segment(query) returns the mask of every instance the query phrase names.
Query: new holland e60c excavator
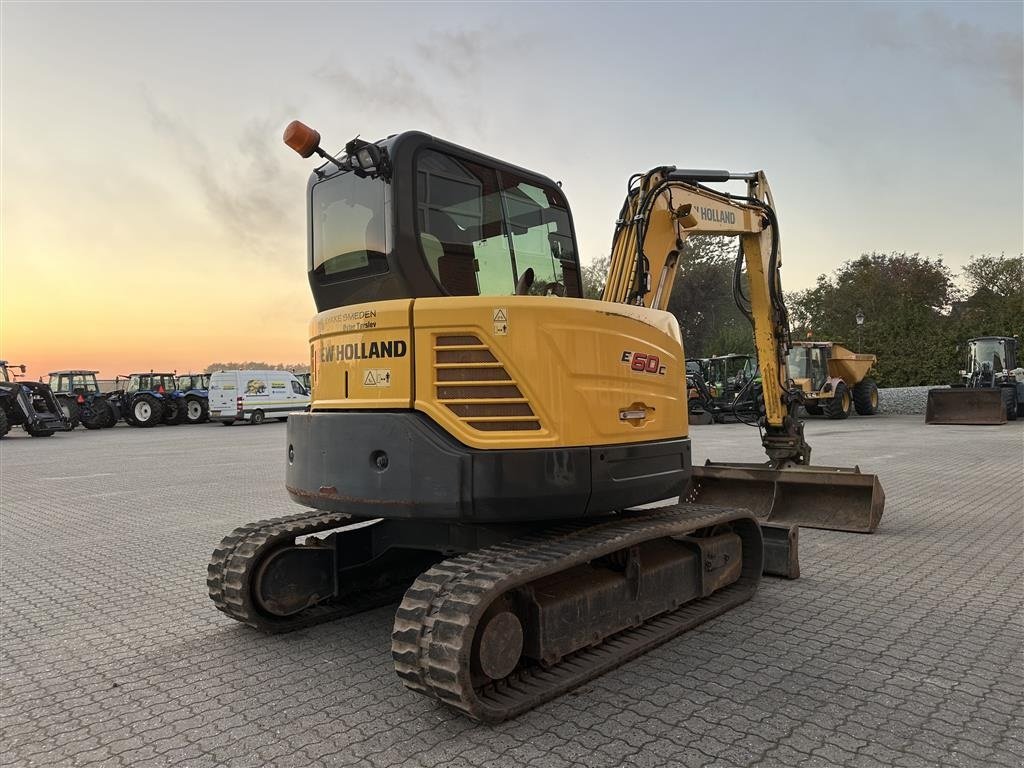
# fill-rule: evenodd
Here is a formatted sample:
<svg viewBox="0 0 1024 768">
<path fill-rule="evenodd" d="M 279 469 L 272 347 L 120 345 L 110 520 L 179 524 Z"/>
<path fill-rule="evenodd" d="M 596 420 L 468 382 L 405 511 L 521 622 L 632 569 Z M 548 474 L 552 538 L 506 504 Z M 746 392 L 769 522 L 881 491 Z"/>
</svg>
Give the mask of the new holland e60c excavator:
<svg viewBox="0 0 1024 768">
<path fill-rule="evenodd" d="M 285 142 L 306 159 L 317 153 L 324 161 L 308 180 L 309 281 L 319 314 L 310 322 L 311 409 L 288 418 L 286 484 L 291 498 L 314 511 L 240 527 L 213 552 L 207 577 L 212 600 L 229 616 L 267 633 L 293 630 L 401 599 L 393 629 L 391 654 L 404 684 L 483 721 L 499 721 L 523 712 L 752 597 L 763 570 L 793 576 L 794 524 L 873 531 L 884 502 L 878 479 L 855 470 L 813 469 L 795 408 L 800 393 L 783 379 L 788 330 L 781 292 L 778 228 L 765 176 L 661 168 L 633 177 L 614 236 L 611 267 L 602 301 L 583 299 L 571 211 L 558 184 L 541 175 L 414 131 L 371 144 L 355 138 L 337 158 L 321 149 L 319 133 L 296 121 L 285 130 Z M 766 406 L 761 426 L 769 464 L 691 466 L 681 332 L 667 306 L 682 240 L 692 232 L 740 236 L 750 295 L 737 294 L 753 322 Z M 735 197 L 706 188 L 705 183 L 745 180 L 748 195 Z M 635 507 L 678 496 L 681 501 L 652 509 Z"/>
</svg>

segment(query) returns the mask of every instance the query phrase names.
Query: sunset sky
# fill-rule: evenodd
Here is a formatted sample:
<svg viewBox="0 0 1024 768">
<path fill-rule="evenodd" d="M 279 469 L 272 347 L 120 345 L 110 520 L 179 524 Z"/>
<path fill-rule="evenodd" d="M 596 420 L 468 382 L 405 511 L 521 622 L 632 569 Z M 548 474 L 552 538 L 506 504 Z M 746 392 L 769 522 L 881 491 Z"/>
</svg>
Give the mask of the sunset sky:
<svg viewBox="0 0 1024 768">
<path fill-rule="evenodd" d="M 544 5 L 154 4 L 0 4 L 1 108 L 0 356 L 29 366 L 32 379 L 56 368 L 97 367 L 105 378 L 138 369 L 194 369 L 222 360 L 304 361 L 308 320 L 314 311 L 305 274 L 304 191 L 311 165 L 283 146 L 280 131 L 294 117 L 320 129 L 326 148 L 339 149 L 355 134 L 375 138 L 408 129 L 424 130 L 560 179 L 573 209 L 584 262 L 606 254 L 628 175 L 659 164 L 766 171 L 779 209 L 787 290 L 799 289 L 866 250 L 917 251 L 959 267 L 973 254 L 1024 251 L 1022 124 L 1022 4 L 770 4 Z"/>
</svg>

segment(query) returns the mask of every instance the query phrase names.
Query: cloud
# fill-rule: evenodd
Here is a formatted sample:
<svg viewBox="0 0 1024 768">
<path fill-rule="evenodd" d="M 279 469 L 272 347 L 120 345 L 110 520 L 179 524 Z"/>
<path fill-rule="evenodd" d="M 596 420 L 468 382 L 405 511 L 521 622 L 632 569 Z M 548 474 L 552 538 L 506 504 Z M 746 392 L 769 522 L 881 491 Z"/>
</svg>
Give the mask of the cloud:
<svg viewBox="0 0 1024 768">
<path fill-rule="evenodd" d="M 435 92 L 430 83 L 422 81 L 412 69 L 393 59 L 377 63 L 367 72 L 362 72 L 343 65 L 324 65 L 313 73 L 316 78 L 342 93 L 346 99 L 357 103 L 365 110 L 380 110 L 397 111 L 416 116 L 428 116 L 443 126 L 450 125 L 444 112 L 429 94 Z"/>
<path fill-rule="evenodd" d="M 416 47 L 418 55 L 422 61 L 439 65 L 454 75 L 460 76 L 478 72 L 483 62 L 483 47 L 480 41 L 485 37 L 492 39 L 499 34 L 497 29 L 492 26 L 477 30 L 464 30 L 437 32 L 430 35 L 430 43 L 419 42 Z"/>
<path fill-rule="evenodd" d="M 301 212 L 301 191 L 297 192 L 293 178 L 285 173 L 280 157 L 280 148 L 275 140 L 279 136 L 284 120 L 270 117 L 250 120 L 242 125 L 238 136 L 216 151 L 185 122 L 159 107 L 144 93 L 144 101 L 154 130 L 171 145 L 184 169 L 197 185 L 212 219 L 240 243 L 247 253 L 266 259 L 280 256 L 282 252 L 295 251 L 295 240 L 301 236 L 303 225 L 297 214 Z"/>
<path fill-rule="evenodd" d="M 427 121 L 444 134 L 479 138 L 487 134 L 485 127 L 492 111 L 485 106 L 496 98 L 495 82 L 507 79 L 507 67 L 528 56 L 536 43 L 532 38 L 489 24 L 480 27 L 456 30 L 431 30 L 424 33 L 423 40 L 400 56 L 353 58 L 348 61 L 326 63 L 314 72 L 314 77 L 366 112 L 397 114 L 414 122 Z"/>
<path fill-rule="evenodd" d="M 987 82 L 995 82 L 1006 88 L 1018 103 L 1024 102 L 1024 40 L 1021 35 L 989 31 L 976 24 L 965 21 L 955 21 L 939 11 L 929 9 L 913 15 L 910 26 L 900 15 L 890 11 L 878 11 L 865 16 L 863 30 L 870 43 L 893 50 L 928 56 L 936 62 Z"/>
</svg>

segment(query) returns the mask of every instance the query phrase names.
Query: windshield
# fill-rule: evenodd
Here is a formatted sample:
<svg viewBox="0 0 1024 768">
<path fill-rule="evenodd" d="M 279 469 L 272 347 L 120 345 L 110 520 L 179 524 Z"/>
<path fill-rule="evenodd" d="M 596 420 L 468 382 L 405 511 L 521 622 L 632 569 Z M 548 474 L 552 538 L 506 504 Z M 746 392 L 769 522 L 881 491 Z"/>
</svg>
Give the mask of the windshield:
<svg viewBox="0 0 1024 768">
<path fill-rule="evenodd" d="M 717 387 L 724 387 L 730 385 L 743 385 L 753 374 L 753 363 L 751 358 L 747 357 L 714 358 L 709 361 L 709 371 L 710 383 Z"/>
<path fill-rule="evenodd" d="M 581 296 L 569 212 L 559 189 L 540 186 L 513 173 L 496 169 L 427 149 L 417 157 L 417 227 L 423 256 L 438 281 L 450 295 L 506 295 L 521 294 Z"/>
<path fill-rule="evenodd" d="M 994 374 L 1004 371 L 1005 355 L 1004 344 L 1003 340 L 988 339 L 990 340 L 977 340 L 970 343 L 967 370 L 973 372 L 981 370 L 983 364 L 987 362 Z"/>
<path fill-rule="evenodd" d="M 99 387 L 94 375 L 80 375 L 58 374 L 60 375 L 50 377 L 50 385 L 53 390 L 57 392 L 94 393 L 99 393 Z"/>
<path fill-rule="evenodd" d="M 337 174 L 313 186 L 311 203 L 312 233 L 312 269 L 319 282 L 328 283 L 387 271 L 385 236 L 385 182 L 381 179 L 361 178 L 352 172 Z"/>
</svg>

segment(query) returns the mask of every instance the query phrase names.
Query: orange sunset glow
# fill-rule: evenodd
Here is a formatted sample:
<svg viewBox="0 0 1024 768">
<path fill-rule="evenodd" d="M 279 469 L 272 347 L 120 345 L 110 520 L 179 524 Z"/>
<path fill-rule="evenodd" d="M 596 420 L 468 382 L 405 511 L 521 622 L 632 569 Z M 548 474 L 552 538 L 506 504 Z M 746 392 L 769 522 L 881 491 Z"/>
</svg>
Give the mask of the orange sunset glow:
<svg viewBox="0 0 1024 768">
<path fill-rule="evenodd" d="M 629 174 L 660 164 L 769 171 L 785 234 L 786 289 L 802 290 L 846 260 L 872 250 L 919 252 L 958 268 L 977 253 L 1017 253 L 1022 249 L 1019 60 L 997 22 L 963 21 L 968 6 L 937 15 L 901 9 L 808 8 L 806 15 L 767 14 L 757 27 L 774 40 L 763 78 L 802 83 L 800 89 L 768 88 L 741 59 L 722 58 L 710 42 L 701 43 L 715 75 L 681 100 L 650 72 L 665 70 L 664 53 L 654 48 L 628 53 L 621 40 L 642 38 L 664 21 L 657 6 L 612 20 L 612 8 L 581 15 L 570 4 L 525 14 L 514 7 L 402 6 L 385 49 L 374 35 L 350 35 L 337 47 L 311 39 L 320 22 L 354 29 L 376 17 L 371 6 L 325 5 L 323 18 L 279 5 L 3 3 L 0 123 L 0 357 L 29 366 L 30 379 L 59 368 L 98 368 L 103 379 L 134 370 L 203 368 L 216 361 L 306 362 L 307 324 L 314 311 L 306 277 L 305 188 L 312 166 L 281 143 L 282 128 L 297 117 L 321 132 L 324 148 L 336 152 L 355 135 L 375 138 L 415 128 L 550 175 L 564 184 L 585 265 L 605 255 Z M 705 40 L 734 39 L 736 29 L 708 13 Z M 985 226 L 937 226 L 936 215 L 948 211 Z M 608 94 L 628 92 L 646 115 L 641 121 Z M 829 32 L 810 40 L 800 30 L 811 18 Z M 515 81 L 516 98 L 501 97 L 495 84 Z"/>
</svg>

